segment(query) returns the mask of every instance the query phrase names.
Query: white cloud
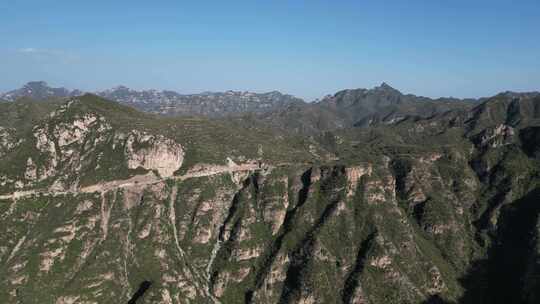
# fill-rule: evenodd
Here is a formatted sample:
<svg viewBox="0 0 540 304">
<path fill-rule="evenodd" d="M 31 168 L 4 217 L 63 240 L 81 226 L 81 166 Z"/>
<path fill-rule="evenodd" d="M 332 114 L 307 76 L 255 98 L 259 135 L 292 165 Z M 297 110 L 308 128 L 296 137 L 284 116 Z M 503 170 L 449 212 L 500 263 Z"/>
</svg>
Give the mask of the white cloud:
<svg viewBox="0 0 540 304">
<path fill-rule="evenodd" d="M 56 55 L 60 56 L 61 55 L 66 55 L 66 52 L 62 50 L 54 49 L 44 49 L 29 47 L 25 48 L 18 49 L 18 52 L 24 54 L 28 54 L 47 55 L 52 56 Z"/>
<path fill-rule="evenodd" d="M 18 50 L 21 53 L 39 53 L 40 51 L 38 49 L 34 48 L 22 48 Z"/>
</svg>

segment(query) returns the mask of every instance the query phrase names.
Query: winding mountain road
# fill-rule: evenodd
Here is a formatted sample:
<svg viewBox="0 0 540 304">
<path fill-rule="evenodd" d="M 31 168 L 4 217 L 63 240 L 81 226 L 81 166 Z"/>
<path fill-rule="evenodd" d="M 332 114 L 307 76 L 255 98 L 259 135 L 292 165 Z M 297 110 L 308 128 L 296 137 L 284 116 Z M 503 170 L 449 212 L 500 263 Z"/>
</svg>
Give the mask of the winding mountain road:
<svg viewBox="0 0 540 304">
<path fill-rule="evenodd" d="M 0 200 L 14 200 L 41 195 L 51 196 L 74 195 L 82 193 L 104 193 L 112 190 L 136 187 L 144 187 L 169 180 L 177 180 L 181 181 L 193 178 L 204 177 L 228 173 L 243 172 L 250 172 L 269 169 L 269 166 L 262 167 L 258 164 L 250 163 L 245 164 L 213 165 L 200 167 L 199 169 L 188 171 L 185 175 L 174 176 L 167 178 L 163 178 L 156 176 L 153 172 L 143 175 L 137 175 L 125 180 L 114 180 L 80 188 L 76 190 L 56 191 L 52 191 L 48 189 L 41 189 L 19 191 L 8 194 L 0 195 Z"/>
</svg>

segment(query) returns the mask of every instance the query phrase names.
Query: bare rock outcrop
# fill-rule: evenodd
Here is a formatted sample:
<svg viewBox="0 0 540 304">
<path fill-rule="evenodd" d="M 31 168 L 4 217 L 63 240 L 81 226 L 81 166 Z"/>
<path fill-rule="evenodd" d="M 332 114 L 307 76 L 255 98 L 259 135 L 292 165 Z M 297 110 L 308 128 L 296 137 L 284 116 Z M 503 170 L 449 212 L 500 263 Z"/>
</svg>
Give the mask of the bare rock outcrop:
<svg viewBox="0 0 540 304">
<path fill-rule="evenodd" d="M 181 145 L 172 140 L 160 135 L 152 135 L 142 132 L 134 131 L 128 136 L 125 147 L 125 152 L 127 159 L 128 168 L 135 169 L 141 167 L 148 170 L 155 170 L 163 177 L 171 177 L 182 165 L 185 153 Z"/>
</svg>

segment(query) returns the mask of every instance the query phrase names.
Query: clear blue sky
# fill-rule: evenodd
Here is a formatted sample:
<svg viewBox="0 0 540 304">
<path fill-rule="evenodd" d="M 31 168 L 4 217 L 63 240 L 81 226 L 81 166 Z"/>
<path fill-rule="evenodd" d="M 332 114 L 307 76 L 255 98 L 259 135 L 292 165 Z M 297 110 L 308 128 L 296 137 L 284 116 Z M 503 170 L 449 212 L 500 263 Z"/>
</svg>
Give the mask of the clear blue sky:
<svg viewBox="0 0 540 304">
<path fill-rule="evenodd" d="M 428 96 L 485 96 L 506 90 L 526 91 L 540 89 L 540 0 L 489 1 L 479 0 L 338 1 L 297 0 L 251 1 L 69 1 L 17 0 L 0 2 L 0 92 L 15 88 L 31 80 L 45 80 L 52 85 L 89 90 L 103 89 L 121 84 L 136 88 L 172 89 L 186 93 L 234 89 L 259 91 L 278 90 L 311 99 L 346 88 L 371 87 L 385 81 L 401 91 Z"/>
</svg>

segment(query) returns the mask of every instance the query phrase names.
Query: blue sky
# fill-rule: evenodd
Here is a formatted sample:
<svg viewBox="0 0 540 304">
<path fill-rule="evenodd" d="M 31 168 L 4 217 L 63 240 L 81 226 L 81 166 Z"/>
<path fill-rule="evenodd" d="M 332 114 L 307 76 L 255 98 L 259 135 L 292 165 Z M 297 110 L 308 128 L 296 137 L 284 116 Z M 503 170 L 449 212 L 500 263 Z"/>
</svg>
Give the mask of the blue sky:
<svg viewBox="0 0 540 304">
<path fill-rule="evenodd" d="M 338 1 L 298 0 L 250 1 L 34 1 L 0 1 L 0 92 L 19 87 L 29 80 L 45 80 L 52 85 L 89 90 L 103 89 L 122 84 L 139 89 L 148 88 L 171 89 L 186 93 L 205 91 L 238 90 L 266 91 L 281 90 L 310 100 L 345 88 L 372 87 L 384 81 L 404 92 L 434 97 L 443 96 L 469 97 L 484 96 L 507 90 L 523 91 L 540 90 L 540 0 L 488 1 L 480 0 Z"/>
</svg>

